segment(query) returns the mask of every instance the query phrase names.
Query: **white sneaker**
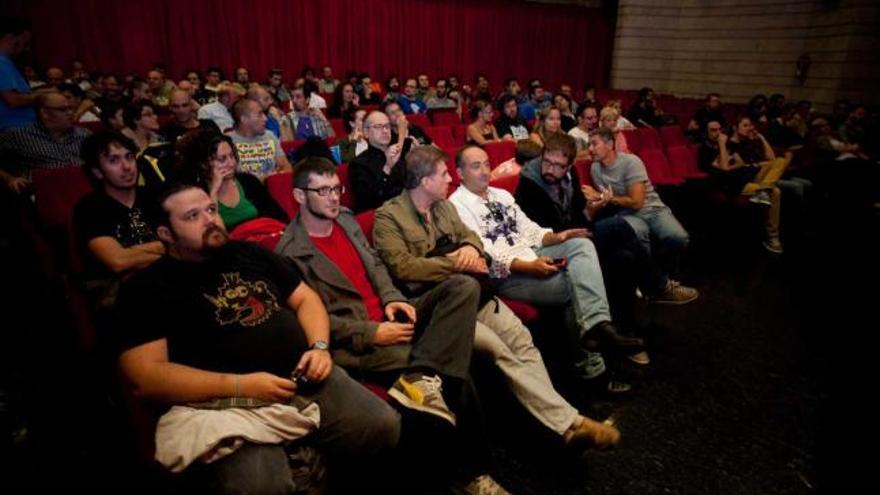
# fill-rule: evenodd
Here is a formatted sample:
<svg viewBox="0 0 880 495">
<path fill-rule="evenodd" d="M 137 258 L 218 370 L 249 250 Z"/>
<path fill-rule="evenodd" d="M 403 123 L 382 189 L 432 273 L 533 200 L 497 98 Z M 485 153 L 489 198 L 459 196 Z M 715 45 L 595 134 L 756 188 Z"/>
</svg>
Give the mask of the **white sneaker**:
<svg viewBox="0 0 880 495">
<path fill-rule="evenodd" d="M 765 205 L 771 205 L 770 197 L 768 191 L 762 190 L 757 192 L 750 196 L 749 201 L 753 203 Z"/>
<path fill-rule="evenodd" d="M 475 478 L 465 485 L 456 487 L 456 493 L 464 495 L 511 495 L 488 474 L 484 474 Z"/>
</svg>

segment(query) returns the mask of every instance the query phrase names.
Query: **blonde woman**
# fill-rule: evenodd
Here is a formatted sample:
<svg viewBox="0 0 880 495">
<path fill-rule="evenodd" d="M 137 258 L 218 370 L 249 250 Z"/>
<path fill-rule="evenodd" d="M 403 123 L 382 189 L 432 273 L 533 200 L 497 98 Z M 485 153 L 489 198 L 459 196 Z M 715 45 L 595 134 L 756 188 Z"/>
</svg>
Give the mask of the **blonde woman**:
<svg viewBox="0 0 880 495">
<path fill-rule="evenodd" d="M 561 122 L 561 114 L 560 110 L 554 107 L 548 107 L 541 111 L 538 120 L 534 130 L 530 135 L 530 139 L 543 147 L 547 137 L 552 134 L 557 133 L 562 133 Z"/>
<path fill-rule="evenodd" d="M 618 113 L 617 130 L 624 130 L 635 129 L 636 127 L 633 123 L 623 116 L 622 105 L 621 100 L 617 99 L 612 99 L 607 102 L 605 106 L 614 108 Z"/>
<path fill-rule="evenodd" d="M 609 106 L 607 106 L 600 111 L 600 127 L 606 127 L 613 132 L 615 139 L 614 145 L 616 151 L 624 153 L 630 153 L 626 138 L 621 130 L 618 126 L 618 120 L 620 116 L 618 110 Z"/>
</svg>

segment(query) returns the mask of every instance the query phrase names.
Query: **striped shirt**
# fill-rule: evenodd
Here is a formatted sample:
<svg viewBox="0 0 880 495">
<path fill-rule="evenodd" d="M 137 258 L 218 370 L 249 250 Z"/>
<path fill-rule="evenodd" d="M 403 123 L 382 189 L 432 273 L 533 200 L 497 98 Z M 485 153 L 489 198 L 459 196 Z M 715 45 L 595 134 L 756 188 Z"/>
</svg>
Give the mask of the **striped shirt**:
<svg viewBox="0 0 880 495">
<path fill-rule="evenodd" d="M 19 174 L 29 177 L 31 168 L 54 168 L 70 165 L 82 165 L 80 152 L 83 140 L 92 133 L 88 130 L 80 127 L 71 127 L 60 141 L 56 140 L 47 129 L 38 122 L 30 125 L 9 129 L 0 133 L 0 163 L 16 168 Z"/>
</svg>

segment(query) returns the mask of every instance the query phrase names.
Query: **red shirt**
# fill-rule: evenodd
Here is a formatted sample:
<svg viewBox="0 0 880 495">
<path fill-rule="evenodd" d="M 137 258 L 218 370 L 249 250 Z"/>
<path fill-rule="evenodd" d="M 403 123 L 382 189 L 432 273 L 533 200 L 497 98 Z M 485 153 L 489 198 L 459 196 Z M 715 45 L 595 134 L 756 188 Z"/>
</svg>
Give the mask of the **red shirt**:
<svg viewBox="0 0 880 495">
<path fill-rule="evenodd" d="M 337 267 L 349 280 L 361 296 L 370 320 L 380 322 L 385 321 L 384 307 L 373 287 L 357 250 L 340 226 L 335 222 L 331 234 L 326 237 L 309 236 L 317 248 L 334 263 Z"/>
</svg>

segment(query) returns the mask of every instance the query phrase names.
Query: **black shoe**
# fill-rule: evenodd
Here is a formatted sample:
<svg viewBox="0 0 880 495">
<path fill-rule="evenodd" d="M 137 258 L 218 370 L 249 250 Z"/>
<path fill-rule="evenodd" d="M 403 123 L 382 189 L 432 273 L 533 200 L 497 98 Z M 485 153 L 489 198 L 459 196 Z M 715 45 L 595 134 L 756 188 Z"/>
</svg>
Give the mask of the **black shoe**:
<svg viewBox="0 0 880 495">
<path fill-rule="evenodd" d="M 643 339 L 634 337 L 629 337 L 621 335 L 610 321 L 604 321 L 597 324 L 584 334 L 582 338 L 582 342 L 585 348 L 592 351 L 604 350 L 607 351 L 613 351 L 630 355 L 635 354 L 643 350 L 645 346 Z"/>
</svg>

